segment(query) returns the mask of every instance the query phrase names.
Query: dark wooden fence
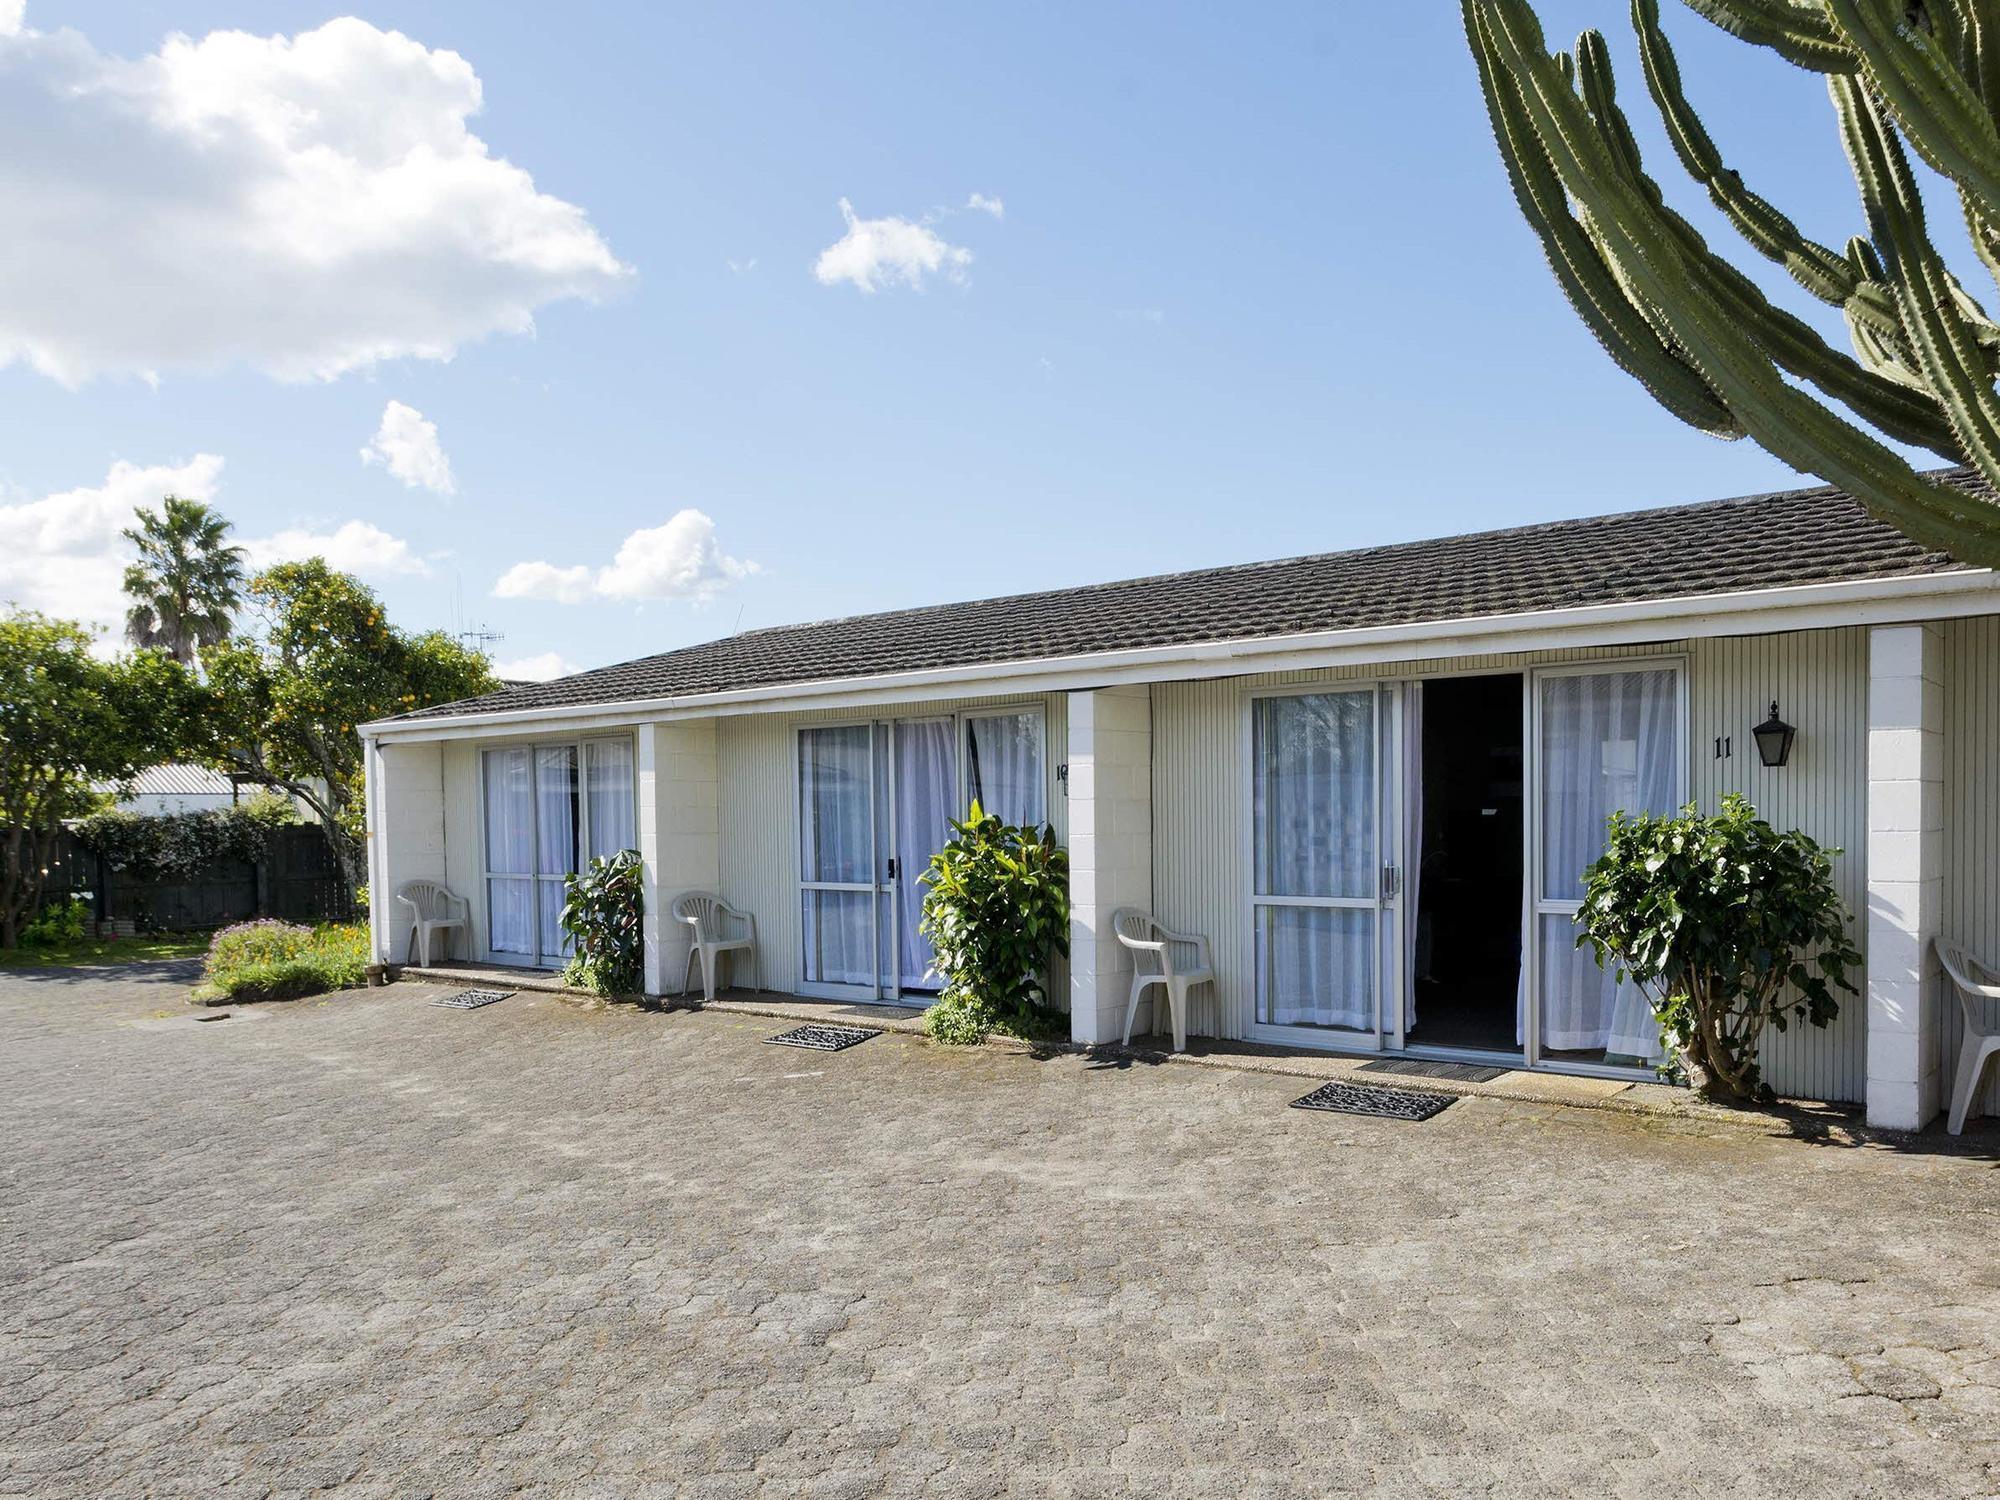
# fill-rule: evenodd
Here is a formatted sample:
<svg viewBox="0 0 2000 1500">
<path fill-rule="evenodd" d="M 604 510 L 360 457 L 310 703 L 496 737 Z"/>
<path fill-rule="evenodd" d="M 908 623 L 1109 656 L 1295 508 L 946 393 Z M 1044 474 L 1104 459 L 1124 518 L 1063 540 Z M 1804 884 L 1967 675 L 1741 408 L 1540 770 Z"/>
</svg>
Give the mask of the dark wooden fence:
<svg viewBox="0 0 2000 1500">
<path fill-rule="evenodd" d="M 355 913 L 340 878 L 337 860 L 323 830 L 316 823 L 276 829 L 266 858 L 256 862 L 231 861 L 212 866 L 185 882 L 134 880 L 128 872 L 112 870 L 67 832 L 58 840 L 44 888 L 45 901 L 73 894 L 92 898 L 95 918 L 132 920 L 140 930 L 182 930 L 215 927 L 256 917 L 276 917 L 303 923 L 352 919 Z"/>
</svg>

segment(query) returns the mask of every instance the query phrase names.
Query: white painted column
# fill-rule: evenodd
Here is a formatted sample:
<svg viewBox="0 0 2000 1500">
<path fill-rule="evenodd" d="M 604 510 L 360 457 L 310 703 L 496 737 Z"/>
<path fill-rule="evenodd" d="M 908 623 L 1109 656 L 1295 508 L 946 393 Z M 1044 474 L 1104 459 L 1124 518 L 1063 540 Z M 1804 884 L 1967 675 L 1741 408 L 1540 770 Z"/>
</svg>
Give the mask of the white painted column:
<svg viewBox="0 0 2000 1500">
<path fill-rule="evenodd" d="M 1871 1125 L 1918 1130 L 1940 1112 L 1941 1002 L 1933 944 L 1942 903 L 1943 795 L 1943 636 L 1935 624 L 1879 626 L 1870 631 L 1866 976 L 1868 1052 L 1867 1117 Z"/>
<path fill-rule="evenodd" d="M 408 910 L 395 903 L 395 889 L 411 879 L 446 883 L 447 871 L 441 743 L 376 744 L 365 762 L 369 772 L 365 805 L 370 821 L 366 843 L 372 937 L 379 961 L 401 964 L 410 960 Z M 465 958 L 471 934 L 453 934 L 453 957 Z"/>
<path fill-rule="evenodd" d="M 1073 692 L 1068 695 L 1068 795 L 1071 896 L 1070 1010 L 1073 1041 L 1084 1043 L 1116 1041 L 1121 1035 L 1133 969 L 1111 930 L 1110 914 L 1122 905 L 1151 909 L 1151 718 L 1149 689 L 1139 686 Z"/>
<path fill-rule="evenodd" d="M 719 891 L 721 883 L 719 813 L 719 740 L 716 720 L 702 720 L 640 726 L 635 770 L 640 820 L 640 852 L 645 865 L 645 988 L 650 995 L 678 992 L 686 969 L 691 929 L 670 919 L 668 908 L 675 897 L 689 890 Z"/>
</svg>

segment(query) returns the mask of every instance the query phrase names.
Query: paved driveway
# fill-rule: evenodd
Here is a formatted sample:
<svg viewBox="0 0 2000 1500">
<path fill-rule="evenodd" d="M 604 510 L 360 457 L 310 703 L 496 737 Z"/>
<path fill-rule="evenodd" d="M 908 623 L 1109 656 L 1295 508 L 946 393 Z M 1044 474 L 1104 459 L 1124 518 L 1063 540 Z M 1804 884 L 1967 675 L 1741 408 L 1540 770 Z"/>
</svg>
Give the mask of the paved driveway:
<svg viewBox="0 0 2000 1500">
<path fill-rule="evenodd" d="M 889 1036 L 831 1058 L 760 1044 L 773 1024 L 744 1016 L 589 1013 L 529 995 L 468 1015 L 431 1007 L 414 985 L 196 1023 L 170 972 L 76 979 L 0 976 L 0 1493 L 44 1495 L 257 1495 L 342 1486 L 351 1494 L 1322 1496 L 1338 1494 L 1977 1495 L 2000 1489 L 2000 1179 L 1990 1158 L 1843 1148 L 1604 1113 L 1468 1100 L 1421 1127 L 1288 1111 L 1297 1079 L 948 1052 Z"/>
</svg>

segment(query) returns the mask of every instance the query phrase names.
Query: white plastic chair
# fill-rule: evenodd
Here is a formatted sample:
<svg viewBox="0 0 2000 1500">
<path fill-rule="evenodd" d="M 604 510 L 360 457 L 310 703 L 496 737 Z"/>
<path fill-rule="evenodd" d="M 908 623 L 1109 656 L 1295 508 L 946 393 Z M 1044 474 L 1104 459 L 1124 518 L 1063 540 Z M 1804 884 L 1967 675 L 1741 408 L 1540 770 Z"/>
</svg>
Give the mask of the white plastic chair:
<svg viewBox="0 0 2000 1500">
<path fill-rule="evenodd" d="M 441 958 L 449 956 L 449 933 L 454 929 L 469 935 L 469 903 L 440 883 L 413 879 L 396 888 L 395 899 L 410 912 L 411 936 L 406 962 L 412 954 L 417 956 L 421 967 L 431 967 L 431 938 L 434 933 L 443 935 Z"/>
<path fill-rule="evenodd" d="M 695 963 L 700 962 L 705 1002 L 715 1000 L 719 957 L 746 950 L 751 954 L 755 987 L 761 990 L 761 956 L 756 945 L 755 915 L 731 906 L 713 893 L 696 891 L 681 894 L 672 901 L 670 909 L 673 919 L 687 923 L 694 929 L 681 991 L 685 995 Z M 742 924 L 741 931 L 733 936 L 728 929 L 733 922 Z"/>
<path fill-rule="evenodd" d="M 1986 1021 L 1980 1001 L 2000 1001 L 2000 971 L 1971 958 L 1960 945 L 1939 940 L 1934 945 L 1938 958 L 1957 991 L 1965 1022 L 1948 1121 L 1948 1133 L 1959 1135 L 1990 1058 L 2000 1053 L 2000 1031 Z"/>
<path fill-rule="evenodd" d="M 1112 928 L 1119 942 L 1132 953 L 1135 972 L 1124 1030 L 1124 1043 L 1129 1044 L 1138 1007 L 1148 987 L 1161 986 L 1170 1009 L 1174 1052 L 1185 1052 L 1188 993 L 1196 984 L 1213 983 L 1215 976 L 1206 936 L 1175 933 L 1164 928 L 1150 914 L 1126 907 L 1112 913 Z M 1175 949 L 1192 950 L 1192 963 L 1182 962 Z"/>
</svg>

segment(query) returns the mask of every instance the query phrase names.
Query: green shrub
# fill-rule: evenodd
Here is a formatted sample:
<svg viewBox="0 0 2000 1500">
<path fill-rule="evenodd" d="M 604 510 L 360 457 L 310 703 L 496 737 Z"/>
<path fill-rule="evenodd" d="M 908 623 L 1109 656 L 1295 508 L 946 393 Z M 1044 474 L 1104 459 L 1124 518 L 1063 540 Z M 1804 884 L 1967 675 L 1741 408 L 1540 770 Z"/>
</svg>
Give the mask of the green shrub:
<svg viewBox="0 0 2000 1500">
<path fill-rule="evenodd" d="M 325 924 L 314 928 L 265 918 L 222 929 L 212 941 L 206 962 L 203 993 L 243 1002 L 287 999 L 355 987 L 363 983 L 370 958 L 366 927 L 356 924 Z"/>
<path fill-rule="evenodd" d="M 1847 972 L 1861 963 L 1831 873 L 1833 855 L 1801 831 L 1778 833 L 1742 796 L 1728 794 L 1718 816 L 1701 816 L 1691 804 L 1672 816 L 1612 814 L 1606 851 L 1585 873 L 1578 946 L 1591 945 L 1599 965 L 1615 965 L 1619 983 L 1630 977 L 1650 1002 L 1670 1059 L 1661 1071 L 1684 1078 L 1709 1097 L 1733 1101 L 1764 1094 L 1757 1052 L 1767 1023 L 1783 1032 L 1794 1019 L 1825 1028 L 1838 1013 L 1834 987 L 1855 992 Z"/>
<path fill-rule="evenodd" d="M 926 886 L 920 928 L 936 952 L 935 970 L 943 981 L 940 999 L 923 1015 L 926 1032 L 941 1043 L 973 1045 L 995 1031 L 1043 1040 L 1061 1030 L 1061 1019 L 1046 996 L 1046 976 L 1052 955 L 1068 952 L 1067 853 L 1055 841 L 1054 829 L 1013 826 L 985 813 L 975 800 L 966 821 L 952 823 L 953 837 L 933 859 L 922 879 Z"/>
<path fill-rule="evenodd" d="M 262 794 L 223 808 L 156 816 L 116 810 L 99 813 L 78 822 L 74 830 L 81 844 L 98 854 L 109 867 L 140 880 L 186 881 L 217 865 L 235 861 L 252 862 L 266 857 L 274 830 L 299 823 L 298 813 L 285 797 Z"/>
<path fill-rule="evenodd" d="M 66 946 L 83 940 L 91 912 L 91 904 L 87 898 L 73 896 L 45 903 L 35 918 L 24 926 L 20 934 L 20 942 L 23 947 L 48 948 Z"/>
<path fill-rule="evenodd" d="M 601 994 L 634 994 L 643 989 L 643 868 L 639 853 L 629 849 L 591 860 L 587 869 L 565 877 L 566 902 L 558 921 L 570 937 L 574 955 L 562 973 L 564 983 Z"/>
</svg>

